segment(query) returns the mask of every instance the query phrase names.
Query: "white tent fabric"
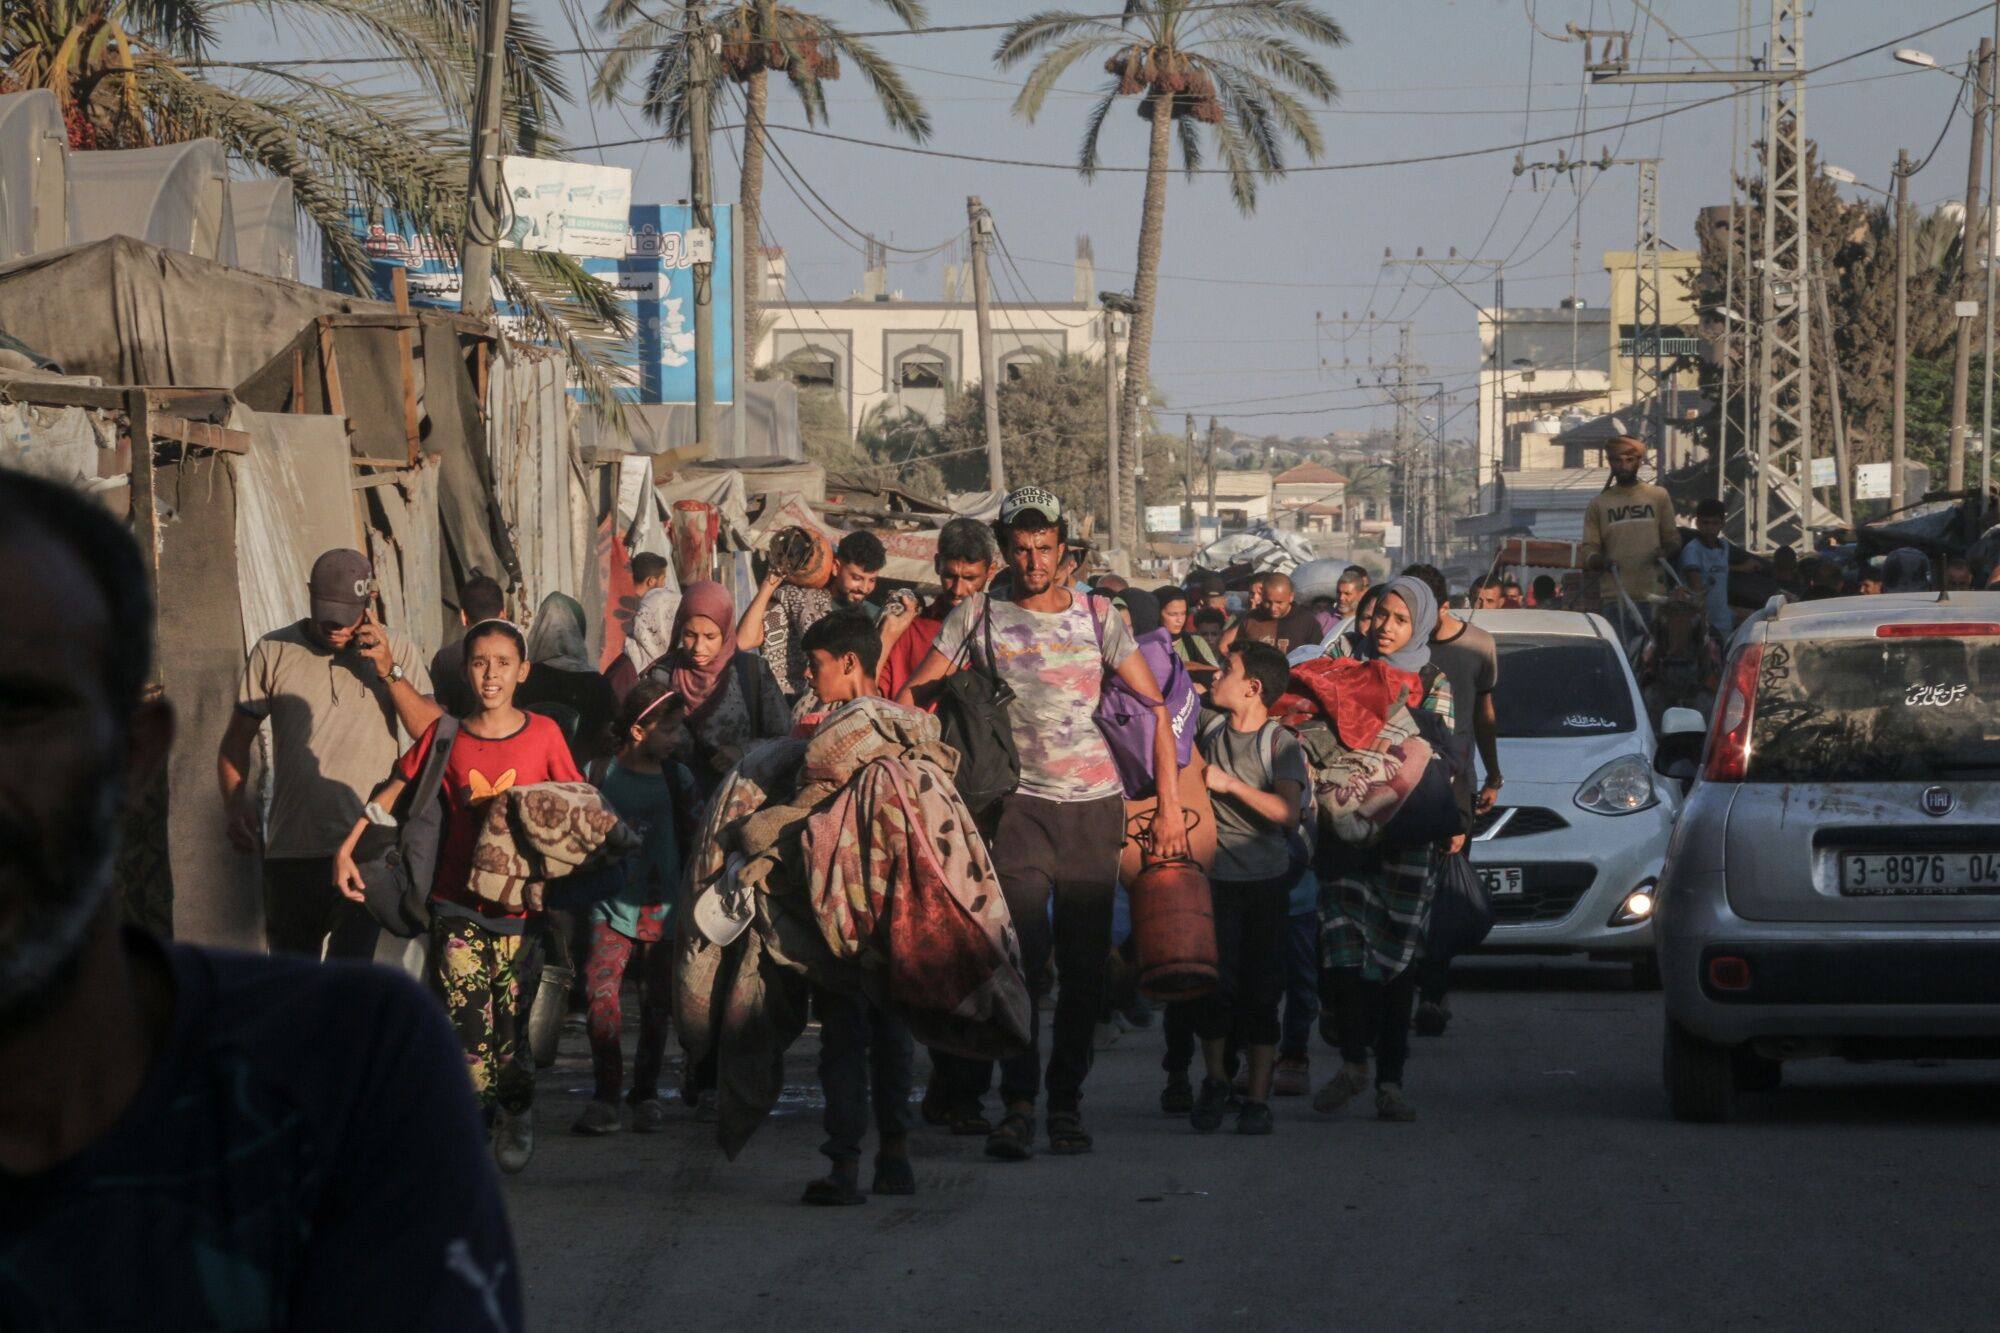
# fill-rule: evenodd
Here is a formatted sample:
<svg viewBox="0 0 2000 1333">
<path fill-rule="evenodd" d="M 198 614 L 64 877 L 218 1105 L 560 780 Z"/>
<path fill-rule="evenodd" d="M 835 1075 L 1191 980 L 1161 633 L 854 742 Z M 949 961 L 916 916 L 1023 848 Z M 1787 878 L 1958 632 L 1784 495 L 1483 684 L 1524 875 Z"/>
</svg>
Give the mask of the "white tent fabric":
<svg viewBox="0 0 2000 1333">
<path fill-rule="evenodd" d="M 293 182 L 287 180 L 235 180 L 229 189 L 238 268 L 297 282 L 299 241 Z"/>
<path fill-rule="evenodd" d="M 0 95 L 0 264 L 67 244 L 69 197 L 67 137 L 57 99 L 45 90 Z"/>
<path fill-rule="evenodd" d="M 255 412 L 238 406 L 230 424 L 250 434 L 250 450 L 237 460 L 236 546 L 239 553 L 239 596 L 245 651 L 263 635 L 308 615 L 307 584 L 312 564 L 324 550 L 358 547 L 354 505 L 340 501 L 351 494 L 350 450 L 342 420 L 328 416 Z"/>
<path fill-rule="evenodd" d="M 428 661 L 444 643 L 443 625 L 435 611 L 443 602 L 441 555 L 436 535 L 439 529 L 438 500 L 441 465 L 433 458 L 414 470 L 398 473 L 398 483 L 372 488 L 390 527 L 387 535 L 372 525 L 368 529 L 369 552 L 384 605 L 385 621 L 410 640 L 423 660 Z"/>
<path fill-rule="evenodd" d="M 119 235 L 133 237 L 161 247 L 235 266 L 237 255 L 227 155 L 220 141 L 202 139 L 156 147 L 79 153 L 68 156 L 72 198 L 67 241 L 73 245 Z"/>
<path fill-rule="evenodd" d="M 87 488 L 94 486 L 98 479 L 100 454 L 115 447 L 115 430 L 102 415 L 81 407 L 47 407 L 18 402 L 0 402 L 0 466 Z"/>
<path fill-rule="evenodd" d="M 509 343 L 490 365 L 488 444 L 495 494 L 510 531 L 522 573 L 522 611 L 531 613 L 550 592 L 564 592 L 591 606 L 590 591 L 595 587 L 594 524 L 579 533 L 571 495 L 575 459 L 572 403 L 566 389 L 566 362 L 554 352 Z"/>
<path fill-rule="evenodd" d="M 989 490 L 977 492 L 955 492 L 948 494 L 946 502 L 954 516 L 971 518 L 988 522 L 996 521 L 1006 492 Z"/>
</svg>

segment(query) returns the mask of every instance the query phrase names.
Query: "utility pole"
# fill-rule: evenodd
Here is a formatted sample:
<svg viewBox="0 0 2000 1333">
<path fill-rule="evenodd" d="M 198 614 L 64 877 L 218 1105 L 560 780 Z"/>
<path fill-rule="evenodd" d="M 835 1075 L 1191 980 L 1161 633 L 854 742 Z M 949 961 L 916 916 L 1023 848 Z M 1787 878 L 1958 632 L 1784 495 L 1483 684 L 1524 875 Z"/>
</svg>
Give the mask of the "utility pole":
<svg viewBox="0 0 2000 1333">
<path fill-rule="evenodd" d="M 1107 503 L 1107 541 L 1114 547 L 1120 539 L 1121 495 L 1119 459 L 1119 372 L 1116 344 L 1118 312 L 1108 303 L 1103 311 L 1103 357 L 1106 423 Z"/>
<path fill-rule="evenodd" d="M 1988 147 L 1987 192 L 1988 207 L 1981 224 L 1986 253 L 1983 265 L 1985 274 L 1982 388 L 1982 427 L 1980 477 L 1980 523 L 1986 522 L 1986 507 L 1991 481 L 1991 453 L 1993 445 L 1993 406 L 1996 280 L 1992 242 L 1996 201 L 2000 201 L 2000 68 L 1994 63 L 2000 59 L 2000 6 L 1995 6 L 1995 33 L 1987 43 L 1990 53 L 1986 62 L 1987 143 Z"/>
<path fill-rule="evenodd" d="M 1216 466 L 1215 449 L 1217 430 L 1217 420 L 1212 415 L 1209 420 L 1206 437 L 1206 516 L 1210 526 L 1214 525 L 1216 514 Z"/>
<path fill-rule="evenodd" d="M 1184 516 L 1188 529 L 1192 532 L 1194 525 L 1193 457 L 1196 427 L 1193 413 L 1185 414 L 1185 444 L 1183 464 L 1183 488 L 1185 499 Z"/>
<path fill-rule="evenodd" d="M 1504 286 L 1505 260 L 1458 256 L 1454 246 L 1444 259 L 1427 258 L 1420 246 L 1412 259 L 1398 259 L 1385 251 L 1383 267 L 1411 266 L 1425 268 L 1474 309 L 1476 316 L 1487 314 L 1486 309 L 1451 276 L 1447 269 L 1471 267 L 1490 268 L 1494 274 L 1494 296 L 1491 311 L 1495 329 L 1494 382 L 1497 410 L 1493 456 L 1498 470 L 1505 453 L 1506 443 L 1509 367 L 1506 356 L 1506 310 Z M 1483 423 L 1485 408 L 1482 400 L 1480 410 Z M 1517 161 L 1517 173 L 1525 168 Z"/>
<path fill-rule="evenodd" d="M 1854 519 L 1853 496 L 1853 478 L 1846 436 L 1837 357 L 1824 275 L 1818 272 L 1816 263 L 1812 274 L 1813 290 L 1823 335 L 1826 355 L 1836 477 L 1836 496 L 1841 524 L 1850 525 Z"/>
<path fill-rule="evenodd" d="M 1896 264 L 1895 337 L 1893 377 L 1892 471 L 1890 505 L 1892 512 L 1901 509 L 1905 502 L 1906 442 L 1906 415 L 1908 348 L 1909 218 L 1908 185 L 1910 173 L 1908 150 L 1899 150 L 1894 175 L 1894 191 Z"/>
<path fill-rule="evenodd" d="M 1002 451 L 998 395 L 1000 387 L 990 310 L 990 283 L 988 270 L 987 239 L 992 230 L 991 219 L 977 195 L 967 199 L 978 349 L 980 357 L 989 489 L 998 492 L 1006 491 L 1005 471 Z"/>
<path fill-rule="evenodd" d="M 708 233 L 707 261 L 691 264 L 694 295 L 694 330 L 696 365 L 696 445 L 712 449 L 716 440 L 716 418 L 713 283 L 715 237 L 709 111 L 713 75 L 709 40 L 699 0 L 687 0 L 685 8 L 689 36 L 688 107 L 691 172 L 690 197 L 695 229 Z"/>
<path fill-rule="evenodd" d="M 480 36 L 480 66 L 476 84 L 471 131 L 471 159 L 467 188 L 466 226 L 460 249 L 461 273 L 461 312 L 483 316 L 492 310 L 493 250 L 502 237 L 508 211 L 500 160 L 505 87 L 505 41 L 511 15 L 511 0 L 483 0 Z"/>
<path fill-rule="evenodd" d="M 1977 105 L 1972 121 L 1964 220 L 1959 316 L 1957 322 L 1948 463 L 1947 489 L 1961 490 L 1964 486 L 1972 317 L 1964 312 L 1967 306 L 1977 309 L 1976 283 L 1980 266 L 1991 247 L 1992 220 L 1982 207 L 1981 180 L 1987 122 L 1993 102 L 1994 43 L 1992 38 L 1982 38 L 1977 53 Z"/>
</svg>

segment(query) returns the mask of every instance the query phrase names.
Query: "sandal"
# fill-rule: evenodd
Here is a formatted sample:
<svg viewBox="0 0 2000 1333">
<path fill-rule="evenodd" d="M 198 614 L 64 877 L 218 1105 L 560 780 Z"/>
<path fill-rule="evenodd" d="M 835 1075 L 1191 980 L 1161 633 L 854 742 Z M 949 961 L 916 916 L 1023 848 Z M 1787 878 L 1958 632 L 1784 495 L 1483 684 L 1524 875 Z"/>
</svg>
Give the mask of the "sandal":
<svg viewBox="0 0 2000 1333">
<path fill-rule="evenodd" d="M 1032 1157 L 1034 1132 L 1031 1113 L 1026 1111 L 1009 1111 L 988 1136 L 985 1151 L 989 1157 L 1007 1161 L 1026 1161 Z"/>
<path fill-rule="evenodd" d="M 1066 1112 L 1051 1112 L 1048 1117 L 1047 1126 L 1050 1152 L 1057 1155 L 1079 1155 L 1091 1153 L 1093 1146 L 1093 1139 L 1083 1128 L 1079 1112 L 1070 1111 Z"/>
<path fill-rule="evenodd" d="M 865 1204 L 867 1199 L 854 1184 L 832 1175 L 809 1182 L 803 1193 L 801 1202 L 816 1206 L 852 1206 Z"/>
</svg>

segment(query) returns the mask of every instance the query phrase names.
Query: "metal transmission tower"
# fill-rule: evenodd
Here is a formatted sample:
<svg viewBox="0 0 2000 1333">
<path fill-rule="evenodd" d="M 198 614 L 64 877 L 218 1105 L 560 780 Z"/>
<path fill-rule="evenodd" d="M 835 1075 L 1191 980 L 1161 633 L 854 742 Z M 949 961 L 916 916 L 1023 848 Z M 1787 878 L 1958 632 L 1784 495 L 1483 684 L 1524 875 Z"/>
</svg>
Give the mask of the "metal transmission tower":
<svg viewBox="0 0 2000 1333">
<path fill-rule="evenodd" d="M 1454 246 L 1443 259 L 1427 258 L 1420 247 L 1413 258 L 1397 259 L 1385 251 L 1383 267 L 1410 266 L 1425 268 L 1474 309 L 1477 315 L 1487 310 L 1446 271 L 1451 268 L 1479 267 L 1492 269 L 1494 276 L 1494 293 L 1491 311 L 1495 335 L 1495 346 L 1492 361 L 1494 369 L 1494 426 L 1492 434 L 1496 472 L 1505 453 L 1508 403 L 1508 382 L 1513 372 L 1506 354 L 1506 312 L 1504 274 L 1506 260 L 1459 256 Z M 1482 391 L 1478 407 L 1482 420 L 1481 433 L 1483 439 L 1486 408 Z M 1441 515 L 1445 501 L 1441 489 L 1437 503 Z M 1441 431 L 1437 446 L 1441 454 L 1444 447 Z"/>
<path fill-rule="evenodd" d="M 1808 182 L 1803 98 L 1806 68 L 1802 54 L 1806 0 L 1771 0 L 1770 48 L 1762 65 L 1723 69 L 1703 56 L 1707 70 L 1631 71 L 1623 45 L 1608 43 L 1599 53 L 1586 49 L 1586 68 L 1595 84 L 1727 83 L 1764 85 L 1763 165 L 1760 273 L 1761 307 L 1756 316 L 1759 399 L 1755 433 L 1749 445 L 1752 485 L 1746 529 L 1750 547 L 1768 549 L 1775 531 L 1790 523 L 1803 536 L 1811 521 L 1810 461 L 1812 454 Z"/>
<path fill-rule="evenodd" d="M 1442 431 L 1432 443 L 1437 453 L 1427 462 L 1423 456 L 1427 444 L 1420 436 L 1418 377 L 1430 370 L 1413 359 L 1414 321 L 1348 317 L 1345 313 L 1336 319 L 1315 315 L 1315 334 L 1324 329 L 1340 329 L 1342 342 L 1354 331 L 1396 330 L 1396 355 L 1378 362 L 1371 351 L 1361 364 L 1376 371 L 1372 383 L 1386 392 L 1396 409 L 1395 440 L 1395 476 L 1402 495 L 1404 563 L 1442 557 L 1447 546 Z M 1355 384 L 1366 386 L 1370 380 L 1356 375 Z"/>
</svg>

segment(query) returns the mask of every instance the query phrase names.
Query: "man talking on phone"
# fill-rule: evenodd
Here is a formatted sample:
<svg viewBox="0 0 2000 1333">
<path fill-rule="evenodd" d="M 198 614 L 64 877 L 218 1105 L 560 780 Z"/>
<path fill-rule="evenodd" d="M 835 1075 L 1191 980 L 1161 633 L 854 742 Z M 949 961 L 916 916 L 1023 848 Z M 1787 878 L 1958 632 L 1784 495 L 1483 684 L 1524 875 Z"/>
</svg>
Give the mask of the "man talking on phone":
<svg viewBox="0 0 2000 1333">
<path fill-rule="evenodd" d="M 267 946 L 271 951 L 367 960 L 374 954 L 378 930 L 364 908 L 343 898 L 333 886 L 333 855 L 361 813 L 369 792 L 385 778 L 404 747 L 440 716 L 426 669 L 414 645 L 380 624 L 373 607 L 374 575 L 368 559 L 358 551 L 337 548 L 321 554 L 310 571 L 308 617 L 263 636 L 249 652 L 234 713 L 219 746 L 218 772 L 232 844 L 245 855 L 262 855 Z M 271 797 L 267 820 L 257 790 L 247 780 L 253 743 L 264 723 L 269 722 Z"/>
</svg>

